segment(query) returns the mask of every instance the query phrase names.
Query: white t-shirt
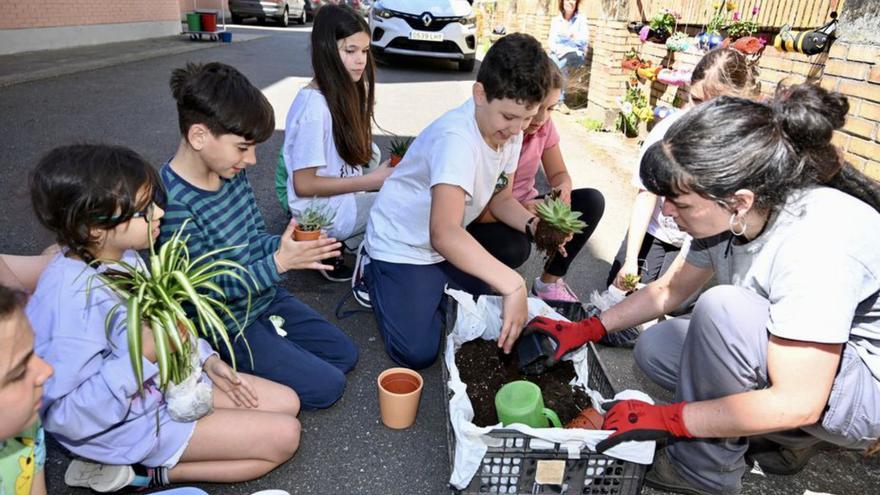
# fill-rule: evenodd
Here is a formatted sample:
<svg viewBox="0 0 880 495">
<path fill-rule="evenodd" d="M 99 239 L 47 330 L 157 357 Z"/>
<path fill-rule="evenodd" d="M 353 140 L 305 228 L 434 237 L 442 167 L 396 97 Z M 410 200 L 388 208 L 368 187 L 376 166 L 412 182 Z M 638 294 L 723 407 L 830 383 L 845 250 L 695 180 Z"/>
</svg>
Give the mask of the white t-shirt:
<svg viewBox="0 0 880 495">
<path fill-rule="evenodd" d="M 292 103 L 287 116 L 284 142 L 282 151 L 289 178 L 293 178 L 295 171 L 316 167 L 316 176 L 337 178 L 359 176 L 363 174 L 362 166 L 350 166 L 338 154 L 333 136 L 332 119 L 327 103 L 321 92 L 312 88 L 306 87 L 300 90 Z M 336 209 L 336 215 L 328 235 L 342 239 L 350 237 L 354 228 L 357 212 L 354 193 L 346 193 L 318 199 L 327 201 L 331 207 Z M 289 210 L 296 219 L 314 198 L 297 196 L 293 186 L 293 180 L 288 180 L 286 185 Z"/>
<path fill-rule="evenodd" d="M 673 219 L 662 214 L 663 198 L 659 198 L 647 228 L 647 232 L 661 241 L 678 247 L 682 246 L 689 236 L 680 230 Z M 638 159 L 635 164 L 632 185 L 641 190 L 646 190 L 640 176 L 640 164 L 646 150 L 655 143 L 661 141 L 669 129 L 686 112 L 679 110 L 669 115 L 655 125 L 646 137 L 639 153 Z"/>
<path fill-rule="evenodd" d="M 420 133 L 408 150 L 404 158 L 385 182 L 372 208 L 366 234 L 367 250 L 371 258 L 388 262 L 423 265 L 441 262 L 445 259 L 433 249 L 429 233 L 432 196 L 432 187 L 438 184 L 448 184 L 461 187 L 467 194 L 462 226 L 466 226 L 478 216 L 493 196 L 499 176 L 503 174 L 511 176 L 515 172 L 522 141 L 522 132 L 511 138 L 497 150 L 490 148 L 480 134 L 475 117 L 475 105 L 471 98 L 465 103 L 441 116 Z"/>
<path fill-rule="evenodd" d="M 718 282 L 748 288 L 770 301 L 769 333 L 787 339 L 823 343 L 851 343 L 871 370 L 880 387 L 880 214 L 868 205 L 840 191 L 825 187 L 816 187 L 792 195 L 781 210 L 771 218 L 763 233 L 756 240 L 743 244 L 732 243 L 728 253 L 729 232 L 704 239 L 694 239 L 687 260 L 692 266 L 713 268 Z"/>
</svg>

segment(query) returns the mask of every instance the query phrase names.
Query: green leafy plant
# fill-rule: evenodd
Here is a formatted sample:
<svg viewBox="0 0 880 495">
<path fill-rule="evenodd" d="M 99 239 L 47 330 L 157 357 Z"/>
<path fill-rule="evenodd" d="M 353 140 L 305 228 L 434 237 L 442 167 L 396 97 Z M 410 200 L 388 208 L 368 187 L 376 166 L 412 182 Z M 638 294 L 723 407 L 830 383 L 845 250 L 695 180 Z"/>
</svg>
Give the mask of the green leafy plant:
<svg viewBox="0 0 880 495">
<path fill-rule="evenodd" d="M 627 274 L 622 277 L 621 284 L 621 289 L 626 292 L 630 292 L 635 290 L 640 282 L 641 278 L 639 274 Z"/>
<path fill-rule="evenodd" d="M 137 266 L 123 261 L 102 261 L 112 268 L 96 275 L 103 287 L 109 288 L 123 299 L 106 315 L 105 324 L 108 334 L 113 327 L 120 309 L 126 308 L 127 338 L 131 362 L 140 392 L 143 393 L 143 324 L 149 324 L 152 332 L 159 373 L 158 388 L 165 391 L 170 383 L 178 384 L 192 373 L 193 357 L 197 352 L 196 341 L 201 336 L 213 342 L 215 349 L 222 342 L 232 357 L 232 367 L 236 365 L 229 330 L 220 315 L 226 316 L 237 325 L 236 338 L 243 338 L 243 327 L 228 307 L 223 290 L 213 279 L 223 276 L 235 278 L 248 288 L 248 283 L 242 274 L 248 274 L 244 267 L 233 261 L 218 257 L 223 253 L 243 247 L 235 246 L 213 250 L 192 260 L 187 247 L 189 236 L 181 237 L 188 219 L 157 252 L 154 246 L 150 246 L 149 273 Z M 249 317 L 251 298 L 249 289 L 245 322 Z M 185 306 L 195 311 L 194 321 L 188 317 Z"/>
<path fill-rule="evenodd" d="M 582 213 L 572 211 L 570 205 L 559 199 L 559 190 L 553 190 L 544 200 L 536 206 L 536 214 L 540 219 L 534 237 L 537 248 L 548 253 L 555 253 L 560 245 L 564 243 L 568 236 L 577 233 L 581 233 L 587 224 L 580 219 Z"/>
<path fill-rule="evenodd" d="M 581 125 L 585 127 L 588 131 L 597 132 L 605 131 L 603 122 L 601 120 L 592 118 L 586 118 L 580 121 Z"/>
<path fill-rule="evenodd" d="M 677 20 L 680 16 L 671 10 L 664 8 L 658 13 L 651 17 L 648 24 L 651 30 L 659 33 L 661 32 L 672 33 Z"/>
<path fill-rule="evenodd" d="M 396 137 L 391 140 L 390 145 L 388 149 L 391 161 L 390 166 L 396 166 L 404 156 L 414 139 L 411 137 Z"/>
<path fill-rule="evenodd" d="M 333 208 L 325 201 L 320 201 L 315 197 L 297 218 L 297 229 L 306 232 L 317 231 L 331 227 L 335 218 L 337 211 Z"/>
<path fill-rule="evenodd" d="M 637 84 L 627 83 L 627 88 L 623 97 L 618 99 L 618 103 L 620 112 L 617 123 L 617 129 L 622 131 L 628 136 L 634 136 L 638 135 L 638 125 L 640 121 L 650 122 L 653 118 L 653 110 L 643 92 Z"/>
</svg>

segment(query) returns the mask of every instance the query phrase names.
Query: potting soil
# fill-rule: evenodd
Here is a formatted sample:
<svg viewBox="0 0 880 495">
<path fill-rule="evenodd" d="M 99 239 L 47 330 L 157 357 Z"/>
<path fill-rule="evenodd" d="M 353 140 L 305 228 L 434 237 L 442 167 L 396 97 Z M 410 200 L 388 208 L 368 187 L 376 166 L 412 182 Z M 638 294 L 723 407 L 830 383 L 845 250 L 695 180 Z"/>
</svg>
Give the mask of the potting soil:
<svg viewBox="0 0 880 495">
<path fill-rule="evenodd" d="M 498 390 L 507 383 L 518 380 L 526 380 L 534 383 L 541 388 L 545 406 L 557 413 L 561 422 L 566 424 L 577 416 L 581 410 L 591 405 L 590 399 L 582 388 L 569 385 L 576 375 L 574 367 L 570 361 L 562 361 L 542 375 L 536 376 L 528 376 L 520 373 L 515 353 L 504 354 L 495 341 L 476 339 L 463 344 L 454 357 L 462 381 L 467 387 L 467 393 L 474 410 L 473 424 L 481 427 L 495 425 L 498 421 L 494 400 Z"/>
</svg>

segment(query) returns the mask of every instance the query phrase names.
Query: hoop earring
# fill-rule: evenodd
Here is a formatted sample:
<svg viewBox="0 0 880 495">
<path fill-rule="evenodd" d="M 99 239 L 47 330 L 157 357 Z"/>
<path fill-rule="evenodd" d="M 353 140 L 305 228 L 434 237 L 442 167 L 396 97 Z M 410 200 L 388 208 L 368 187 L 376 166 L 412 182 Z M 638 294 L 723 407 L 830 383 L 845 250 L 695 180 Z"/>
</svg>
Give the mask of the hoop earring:
<svg viewBox="0 0 880 495">
<path fill-rule="evenodd" d="M 731 233 L 735 236 L 743 236 L 747 229 L 747 222 L 743 220 L 741 224 L 741 229 L 738 233 L 735 229 L 735 223 L 737 219 L 737 214 L 733 213 L 729 220 L 729 229 Z"/>
</svg>

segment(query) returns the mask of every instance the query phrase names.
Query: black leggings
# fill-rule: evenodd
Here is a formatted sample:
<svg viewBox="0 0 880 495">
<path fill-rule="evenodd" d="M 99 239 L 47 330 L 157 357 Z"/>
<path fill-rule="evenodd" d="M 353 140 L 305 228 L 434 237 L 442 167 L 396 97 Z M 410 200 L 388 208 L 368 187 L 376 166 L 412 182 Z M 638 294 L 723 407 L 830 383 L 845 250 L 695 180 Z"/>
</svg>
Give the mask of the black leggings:
<svg viewBox="0 0 880 495">
<path fill-rule="evenodd" d="M 576 234 L 565 246 L 568 255 L 564 257 L 557 255 L 550 258 L 544 269 L 549 275 L 564 277 L 571 263 L 593 233 L 604 213 L 605 203 L 604 196 L 597 189 L 586 188 L 573 190 L 571 196 L 571 210 L 583 213 L 581 219 L 587 224 L 582 233 Z M 492 255 L 507 266 L 517 268 L 526 262 L 530 255 L 532 244 L 525 234 L 500 222 L 472 223 L 467 227 L 468 232 Z"/>
<path fill-rule="evenodd" d="M 638 254 L 638 260 L 640 281 L 645 284 L 655 281 L 666 272 L 679 253 L 681 248 L 661 241 L 650 234 L 646 232 Z M 628 232 L 624 238 L 610 270 L 606 283 L 610 286 L 617 276 L 625 260 L 627 247 Z"/>
</svg>

